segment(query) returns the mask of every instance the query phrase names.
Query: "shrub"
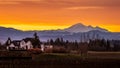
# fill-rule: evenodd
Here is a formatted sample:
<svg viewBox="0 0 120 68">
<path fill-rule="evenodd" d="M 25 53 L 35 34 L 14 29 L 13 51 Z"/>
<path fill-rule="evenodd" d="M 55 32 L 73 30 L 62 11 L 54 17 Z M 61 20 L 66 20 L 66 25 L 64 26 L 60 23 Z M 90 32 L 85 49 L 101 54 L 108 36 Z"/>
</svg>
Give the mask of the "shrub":
<svg viewBox="0 0 120 68">
<path fill-rule="evenodd" d="M 41 54 L 42 53 L 41 49 L 37 48 L 33 48 L 35 49 L 29 49 L 28 52 L 32 54 Z"/>
<path fill-rule="evenodd" d="M 54 53 L 67 53 L 67 50 L 64 48 L 55 48 L 51 51 Z"/>
</svg>

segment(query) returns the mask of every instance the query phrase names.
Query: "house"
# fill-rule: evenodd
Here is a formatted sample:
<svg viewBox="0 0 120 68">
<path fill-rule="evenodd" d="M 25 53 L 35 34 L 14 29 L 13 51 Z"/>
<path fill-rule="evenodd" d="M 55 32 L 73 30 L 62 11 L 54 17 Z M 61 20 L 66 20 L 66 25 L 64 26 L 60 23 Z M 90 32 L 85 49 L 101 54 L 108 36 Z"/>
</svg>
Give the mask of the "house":
<svg viewBox="0 0 120 68">
<path fill-rule="evenodd" d="M 10 38 L 9 37 L 5 44 L 6 45 L 6 49 L 9 50 L 24 50 L 36 48 L 41 48 L 40 43 L 41 45 L 38 35 L 37 37 L 37 33 L 35 33 L 33 38 L 27 38 L 20 40 L 13 40 L 12 42 Z"/>
<path fill-rule="evenodd" d="M 20 42 L 21 41 L 17 40 L 12 41 L 8 40 L 9 41 L 8 45 L 10 46 L 7 46 L 7 49 L 18 49 L 20 46 Z"/>
<path fill-rule="evenodd" d="M 20 45 L 20 49 L 32 49 L 33 47 L 32 41 L 28 40 L 29 41 L 25 41 L 24 38 L 22 41 L 21 39 Z"/>
<path fill-rule="evenodd" d="M 41 44 L 41 51 L 45 52 L 50 51 L 51 52 L 53 48 L 53 45 L 49 45 Z"/>
<path fill-rule="evenodd" d="M 14 40 L 10 42 L 7 46 L 7 50 L 19 50 L 22 49 L 20 50 L 27 49 L 32 49 L 33 47 L 32 43 L 29 41 L 25 42 L 24 40 Z"/>
</svg>

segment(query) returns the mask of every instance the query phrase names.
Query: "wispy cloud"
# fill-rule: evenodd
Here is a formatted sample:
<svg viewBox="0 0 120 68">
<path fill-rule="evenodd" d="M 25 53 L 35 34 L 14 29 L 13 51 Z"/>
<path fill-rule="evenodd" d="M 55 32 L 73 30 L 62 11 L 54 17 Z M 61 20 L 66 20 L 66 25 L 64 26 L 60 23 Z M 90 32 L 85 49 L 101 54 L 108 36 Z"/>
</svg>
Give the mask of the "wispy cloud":
<svg viewBox="0 0 120 68">
<path fill-rule="evenodd" d="M 44 1 L 42 0 L 0 0 L 0 1 L 5 2 L 17 1 Z"/>
<path fill-rule="evenodd" d="M 21 4 L 18 2 L 10 2 L 12 1 L 8 2 L 10 1 L 4 2 L 1 1 L 0 4 Z"/>
<path fill-rule="evenodd" d="M 0 0 L 0 4 L 21 4 L 21 2 L 39 2 L 44 0 Z"/>
<path fill-rule="evenodd" d="M 10 7 L 11 8 L 16 8 L 20 7 L 25 8 L 30 8 L 31 10 L 34 9 L 38 9 L 36 10 L 40 9 L 45 10 L 50 10 L 48 11 L 53 10 L 96 10 L 94 9 L 99 10 L 97 9 L 101 10 L 105 8 L 106 9 L 120 9 L 120 1 L 116 0 L 0 0 L 0 7 L 6 8 Z"/>
<path fill-rule="evenodd" d="M 92 9 L 103 9 L 105 7 L 101 7 L 91 6 L 83 6 L 79 7 L 69 7 L 64 9 L 73 10 L 79 10 Z"/>
<path fill-rule="evenodd" d="M 52 6 L 51 5 L 55 7 L 57 6 L 60 7 L 67 7 L 65 6 L 70 7 L 74 7 L 78 6 L 76 7 L 86 6 L 93 6 L 108 7 L 120 7 L 120 0 L 0 0 L 0 4 L 16 4 L 16 1 L 18 4 L 18 2 L 28 5 L 35 4 L 33 5 L 37 4 L 37 6 L 40 5 Z M 88 9 L 88 7 L 85 7 L 85 9 Z M 90 8 L 94 8 L 96 7 L 92 7 Z M 78 8 L 74 8 L 76 9 Z M 81 9 L 83 9 L 82 7 Z"/>
</svg>

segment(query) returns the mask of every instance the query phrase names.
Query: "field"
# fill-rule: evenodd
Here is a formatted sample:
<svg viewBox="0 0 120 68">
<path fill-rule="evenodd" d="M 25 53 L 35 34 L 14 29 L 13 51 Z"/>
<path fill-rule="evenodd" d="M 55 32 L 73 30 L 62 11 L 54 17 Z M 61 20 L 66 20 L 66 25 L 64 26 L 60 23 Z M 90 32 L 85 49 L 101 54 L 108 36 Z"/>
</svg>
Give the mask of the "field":
<svg viewBox="0 0 120 68">
<path fill-rule="evenodd" d="M 44 53 L 37 55 L 32 55 L 32 59 L 30 60 L 22 60 L 18 59 L 12 60 L 0 60 L 0 68 L 120 68 L 120 52 L 93 52 L 89 51 L 88 54 L 89 55 L 80 56 L 82 55 L 72 54 L 67 54 L 51 53 Z"/>
</svg>

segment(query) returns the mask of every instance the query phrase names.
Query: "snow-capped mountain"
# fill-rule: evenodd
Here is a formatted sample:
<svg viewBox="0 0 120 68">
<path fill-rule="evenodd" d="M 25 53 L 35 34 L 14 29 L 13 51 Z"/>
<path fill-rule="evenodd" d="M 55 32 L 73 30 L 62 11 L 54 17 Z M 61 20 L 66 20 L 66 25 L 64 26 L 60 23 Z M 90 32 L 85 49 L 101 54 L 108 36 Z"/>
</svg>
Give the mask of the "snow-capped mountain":
<svg viewBox="0 0 120 68">
<path fill-rule="evenodd" d="M 80 23 L 76 24 L 68 28 L 61 30 L 52 30 L 36 31 L 23 31 L 12 28 L 10 28 L 0 27 L 0 42 L 5 42 L 9 36 L 12 40 L 20 40 L 27 37 L 33 37 L 34 32 L 38 32 L 37 33 L 39 36 L 41 41 L 47 41 L 49 39 L 55 39 L 59 37 L 62 37 L 64 40 L 75 41 L 75 40 L 80 41 L 84 35 L 87 36 L 89 36 L 90 39 L 92 39 L 96 37 L 98 38 L 102 38 L 112 40 L 112 39 L 116 40 L 120 40 L 120 32 L 114 33 L 116 32 L 110 32 L 105 29 L 98 27 L 86 26 Z"/>
<path fill-rule="evenodd" d="M 96 27 L 88 26 L 84 25 L 80 23 L 76 24 L 71 26 L 71 27 L 64 29 L 64 31 L 76 33 L 81 32 L 86 32 L 94 30 L 96 30 L 104 32 L 108 32 L 108 30 L 101 28 L 97 26 Z"/>
</svg>

